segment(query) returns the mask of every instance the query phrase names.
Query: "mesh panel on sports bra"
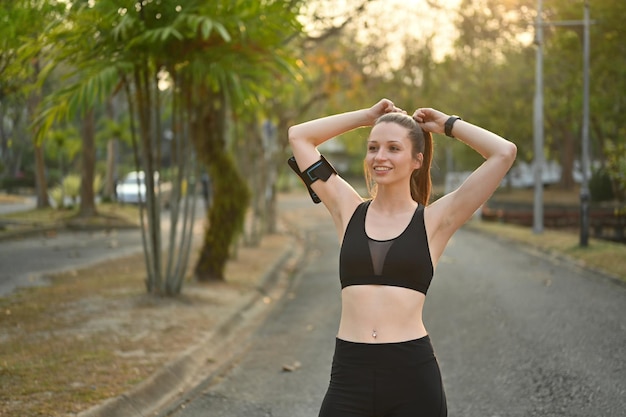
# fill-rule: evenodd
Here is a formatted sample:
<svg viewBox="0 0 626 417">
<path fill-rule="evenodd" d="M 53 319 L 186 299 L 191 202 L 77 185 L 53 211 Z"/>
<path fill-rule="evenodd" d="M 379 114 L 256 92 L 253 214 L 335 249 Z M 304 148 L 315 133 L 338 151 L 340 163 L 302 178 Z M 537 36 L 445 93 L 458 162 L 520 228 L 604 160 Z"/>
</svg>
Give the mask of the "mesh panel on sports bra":
<svg viewBox="0 0 626 417">
<path fill-rule="evenodd" d="M 373 266 L 373 270 L 375 275 L 382 275 L 384 265 L 386 256 L 390 248 L 394 242 L 394 240 L 382 241 L 376 241 L 368 238 L 368 243 Z"/>
<path fill-rule="evenodd" d="M 352 285 L 381 285 L 402 287 L 412 289 L 426 294 L 434 272 L 429 250 L 423 215 L 423 205 L 417 208 L 409 224 L 402 233 L 393 239 L 377 241 L 368 238 L 365 229 L 365 218 L 370 201 L 358 205 L 347 226 L 340 252 L 340 277 L 342 289 Z"/>
</svg>

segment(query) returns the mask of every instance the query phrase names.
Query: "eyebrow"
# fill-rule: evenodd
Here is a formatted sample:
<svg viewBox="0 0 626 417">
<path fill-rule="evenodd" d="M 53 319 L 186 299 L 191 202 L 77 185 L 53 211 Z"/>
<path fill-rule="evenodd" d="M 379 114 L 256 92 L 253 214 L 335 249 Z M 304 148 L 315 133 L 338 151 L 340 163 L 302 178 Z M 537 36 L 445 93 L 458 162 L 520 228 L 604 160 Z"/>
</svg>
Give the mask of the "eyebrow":
<svg viewBox="0 0 626 417">
<path fill-rule="evenodd" d="M 400 140 L 389 140 L 385 142 L 388 143 L 397 143 L 402 144 L 402 141 Z M 373 139 L 369 139 L 368 142 L 369 143 L 379 143 L 378 141 Z"/>
</svg>

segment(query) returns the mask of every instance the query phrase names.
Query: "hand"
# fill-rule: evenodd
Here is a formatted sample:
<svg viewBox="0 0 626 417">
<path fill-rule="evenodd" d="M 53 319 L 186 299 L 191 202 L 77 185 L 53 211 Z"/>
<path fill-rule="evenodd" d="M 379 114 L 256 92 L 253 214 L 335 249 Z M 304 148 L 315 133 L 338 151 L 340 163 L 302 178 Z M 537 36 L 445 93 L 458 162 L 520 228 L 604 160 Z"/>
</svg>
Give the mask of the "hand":
<svg viewBox="0 0 626 417">
<path fill-rule="evenodd" d="M 371 119 L 372 125 L 376 120 L 377 118 L 387 113 L 395 112 L 399 112 L 404 114 L 408 113 L 404 110 L 396 106 L 391 100 L 387 99 L 382 99 L 374 105 L 369 109 L 368 108 L 368 113 Z"/>
<path fill-rule="evenodd" d="M 412 117 L 416 120 L 422 129 L 428 132 L 435 133 L 444 134 L 444 129 L 445 123 L 449 116 L 446 114 L 437 110 L 430 108 L 419 108 L 414 112 Z"/>
</svg>

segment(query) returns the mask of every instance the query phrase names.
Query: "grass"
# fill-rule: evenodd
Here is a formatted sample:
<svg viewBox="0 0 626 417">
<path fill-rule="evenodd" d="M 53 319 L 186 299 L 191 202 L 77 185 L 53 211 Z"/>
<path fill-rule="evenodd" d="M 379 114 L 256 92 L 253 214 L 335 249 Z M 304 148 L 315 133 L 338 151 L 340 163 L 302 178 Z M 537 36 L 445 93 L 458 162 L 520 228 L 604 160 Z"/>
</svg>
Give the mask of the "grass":
<svg viewBox="0 0 626 417">
<path fill-rule="evenodd" d="M 228 262 L 225 282 L 202 284 L 187 278 L 182 294 L 176 297 L 160 297 L 147 294 L 144 284 L 145 274 L 143 255 L 139 254 L 52 276 L 50 286 L 22 289 L 0 300 L 0 415 L 25 417 L 34 416 L 62 416 L 73 415 L 105 400 L 125 393 L 189 347 L 197 344 L 222 319 L 230 315 L 248 293 L 255 292 L 261 275 L 267 266 L 284 253 L 284 249 L 292 240 L 286 235 L 267 235 L 258 247 L 241 247 L 237 258 Z M 193 256 L 189 264 L 196 262 Z"/>
<path fill-rule="evenodd" d="M 139 222 L 138 207 L 129 205 L 121 205 L 114 203 L 104 203 L 97 206 L 98 215 L 82 219 L 77 217 L 78 208 L 58 210 L 50 207 L 6 214 L 0 217 L 0 238 L 31 231 L 56 229 L 68 227 L 94 227 L 98 228 L 131 227 L 138 226 Z"/>
<path fill-rule="evenodd" d="M 562 204 L 571 205 L 580 205 L 580 196 L 578 187 L 572 190 L 562 190 L 555 188 L 547 188 L 543 190 L 543 200 L 544 204 L 554 204 L 558 205 Z M 490 198 L 494 201 L 503 201 L 507 202 L 532 204 L 534 200 L 534 189 L 530 188 L 524 189 L 514 189 L 512 190 L 500 189 Z"/>
<path fill-rule="evenodd" d="M 139 370 L 135 375 L 127 369 L 131 364 L 114 355 L 115 348 L 110 345 L 112 340 L 105 332 L 95 331 L 91 334 L 72 330 L 80 328 L 82 323 L 91 319 L 88 309 L 82 308 L 81 304 L 90 303 L 95 311 L 101 310 L 101 302 L 93 299 L 110 296 L 115 288 L 124 292 L 122 297 L 131 300 L 138 297 L 145 291 L 142 287 L 141 273 L 135 265 L 141 265 L 139 256 L 106 265 L 106 271 L 102 267 L 54 276 L 52 286 L 23 289 L 9 297 L 0 299 L 0 392 L 0 415 L 40 416 L 54 416 L 80 411 L 84 404 L 96 403 L 131 387 L 136 378 L 149 376 L 150 368 Z"/>
<path fill-rule="evenodd" d="M 227 317 L 246 295 L 256 291 L 258 280 L 266 267 L 281 255 L 291 238 L 286 235 L 270 235 L 265 237 L 259 246 L 239 248 L 238 257 L 228 262 L 225 282 L 202 284 L 188 276 L 181 295 L 171 298 L 146 294 L 144 257 L 141 253 L 48 277 L 51 285 L 21 289 L 0 299 L 0 416 L 63 416 L 74 415 L 106 400 L 127 392 L 190 346 L 199 343 L 222 318 Z M 1 218 L 17 220 L 33 225 L 58 225 L 68 221 L 77 211 L 45 209 L 7 215 Z M 102 204 L 97 208 L 104 216 L 129 221 L 138 216 L 137 207 Z M 194 265 L 199 249 L 195 246 L 189 265 Z"/>
</svg>

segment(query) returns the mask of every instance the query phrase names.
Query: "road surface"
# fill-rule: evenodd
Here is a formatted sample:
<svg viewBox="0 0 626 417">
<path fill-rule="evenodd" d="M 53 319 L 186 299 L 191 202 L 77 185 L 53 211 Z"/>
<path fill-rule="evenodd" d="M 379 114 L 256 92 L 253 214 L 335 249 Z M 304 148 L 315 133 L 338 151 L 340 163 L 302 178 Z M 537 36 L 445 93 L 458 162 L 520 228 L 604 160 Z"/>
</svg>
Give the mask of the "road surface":
<svg viewBox="0 0 626 417">
<path fill-rule="evenodd" d="M 599 275 L 472 231 L 461 230 L 453 238 L 440 262 L 426 302 L 425 319 L 442 371 L 450 416 L 477 417 L 591 417 L 625 417 L 626 403 L 626 286 Z M 300 226 L 307 231 L 310 241 L 308 263 L 295 278 L 291 291 L 256 334 L 242 359 L 223 376 L 206 381 L 206 388 L 168 415 L 172 417 L 262 417 L 315 417 L 327 386 L 340 308 L 338 269 L 338 245 L 332 224 L 324 217 L 310 215 L 303 211 Z M 303 207 L 293 206 L 294 215 Z"/>
</svg>

